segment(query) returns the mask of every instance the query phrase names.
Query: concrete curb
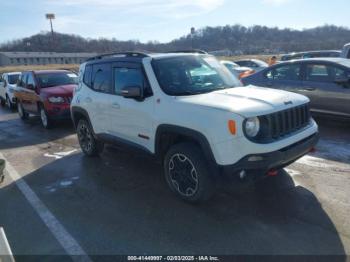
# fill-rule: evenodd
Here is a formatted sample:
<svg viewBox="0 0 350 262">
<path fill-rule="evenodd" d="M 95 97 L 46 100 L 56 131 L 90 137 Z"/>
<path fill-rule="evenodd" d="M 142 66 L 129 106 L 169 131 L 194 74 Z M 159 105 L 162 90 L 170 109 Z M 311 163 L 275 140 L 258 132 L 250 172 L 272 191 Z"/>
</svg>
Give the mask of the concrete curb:
<svg viewBox="0 0 350 262">
<path fill-rule="evenodd" d="M 1 159 L 0 160 L 0 185 L 4 180 L 4 174 L 5 164 L 6 164 L 5 160 Z"/>
<path fill-rule="evenodd" d="M 15 262 L 11 249 L 8 242 L 4 231 L 2 227 L 0 227 L 0 261 L 3 262 Z"/>
</svg>

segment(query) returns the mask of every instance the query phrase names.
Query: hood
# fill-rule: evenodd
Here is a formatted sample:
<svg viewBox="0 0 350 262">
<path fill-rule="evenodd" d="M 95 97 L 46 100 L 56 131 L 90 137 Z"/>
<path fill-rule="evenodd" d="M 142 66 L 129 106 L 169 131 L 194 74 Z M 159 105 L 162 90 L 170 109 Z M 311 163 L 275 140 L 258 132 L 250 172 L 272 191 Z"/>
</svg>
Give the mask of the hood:
<svg viewBox="0 0 350 262">
<path fill-rule="evenodd" d="M 52 95 L 67 96 L 71 96 L 73 95 L 73 91 L 76 86 L 75 84 L 71 84 L 73 85 L 68 85 L 56 86 L 52 87 L 44 88 L 41 89 L 41 93 L 48 95 Z"/>
<path fill-rule="evenodd" d="M 234 112 L 244 117 L 249 117 L 263 115 L 283 110 L 303 104 L 309 101 L 307 97 L 298 94 L 285 91 L 254 86 L 250 85 L 245 87 L 240 87 L 222 90 L 204 94 L 182 97 L 177 97 L 178 100 L 183 103 L 189 103 L 207 107 L 217 108 L 216 109 Z"/>
</svg>

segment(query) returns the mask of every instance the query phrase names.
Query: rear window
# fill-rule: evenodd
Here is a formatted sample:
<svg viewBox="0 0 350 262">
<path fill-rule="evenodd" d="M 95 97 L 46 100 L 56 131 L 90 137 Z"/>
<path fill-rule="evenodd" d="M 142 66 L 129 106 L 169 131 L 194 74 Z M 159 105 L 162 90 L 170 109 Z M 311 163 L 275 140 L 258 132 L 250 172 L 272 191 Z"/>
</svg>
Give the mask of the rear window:
<svg viewBox="0 0 350 262">
<path fill-rule="evenodd" d="M 71 72 L 62 72 L 58 73 L 49 73 L 37 74 L 37 79 L 39 84 L 41 88 L 46 88 L 56 86 L 64 85 L 77 84 L 77 78 L 78 78 L 76 74 Z"/>
</svg>

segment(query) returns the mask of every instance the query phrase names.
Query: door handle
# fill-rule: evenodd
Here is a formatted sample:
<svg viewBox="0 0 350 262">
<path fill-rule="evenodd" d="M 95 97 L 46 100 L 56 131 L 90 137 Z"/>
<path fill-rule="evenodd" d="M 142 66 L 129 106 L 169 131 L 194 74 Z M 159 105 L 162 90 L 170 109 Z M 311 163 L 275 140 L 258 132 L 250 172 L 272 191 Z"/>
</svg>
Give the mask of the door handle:
<svg viewBox="0 0 350 262">
<path fill-rule="evenodd" d="M 314 91 L 316 89 L 312 87 L 307 87 L 303 90 L 310 91 Z"/>
<path fill-rule="evenodd" d="M 92 101 L 93 100 L 89 97 L 88 97 L 83 100 L 87 103 L 91 103 Z"/>
<path fill-rule="evenodd" d="M 112 105 L 113 108 L 120 109 L 120 107 L 119 103 L 115 102 L 113 102 Z"/>
</svg>

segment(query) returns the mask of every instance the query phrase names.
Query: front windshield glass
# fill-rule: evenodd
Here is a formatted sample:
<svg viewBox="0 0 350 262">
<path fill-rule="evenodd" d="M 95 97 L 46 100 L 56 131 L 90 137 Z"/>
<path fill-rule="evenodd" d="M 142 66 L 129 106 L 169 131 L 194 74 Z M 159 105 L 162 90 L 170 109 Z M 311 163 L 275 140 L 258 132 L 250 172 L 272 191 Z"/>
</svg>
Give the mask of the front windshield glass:
<svg viewBox="0 0 350 262">
<path fill-rule="evenodd" d="M 236 87 L 242 85 L 236 77 L 232 75 L 228 69 L 219 62 L 213 56 L 197 56 L 191 55 L 189 56 L 182 56 L 155 60 L 152 62 L 155 73 L 162 90 L 167 94 L 176 96 L 200 94 L 214 91 L 224 89 Z"/>
<path fill-rule="evenodd" d="M 14 85 L 12 84 L 16 84 L 19 78 L 20 74 L 11 74 L 13 75 L 8 75 L 8 78 L 9 84 Z"/>
<path fill-rule="evenodd" d="M 76 74 L 69 72 L 58 72 L 60 73 L 54 72 L 56 73 L 50 73 L 38 74 L 37 77 L 39 84 L 41 88 L 45 88 L 50 87 L 64 85 L 77 84 L 77 82 L 78 78 Z"/>
</svg>

